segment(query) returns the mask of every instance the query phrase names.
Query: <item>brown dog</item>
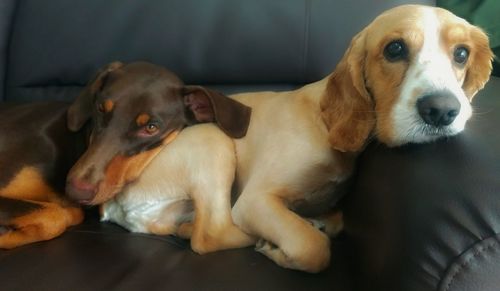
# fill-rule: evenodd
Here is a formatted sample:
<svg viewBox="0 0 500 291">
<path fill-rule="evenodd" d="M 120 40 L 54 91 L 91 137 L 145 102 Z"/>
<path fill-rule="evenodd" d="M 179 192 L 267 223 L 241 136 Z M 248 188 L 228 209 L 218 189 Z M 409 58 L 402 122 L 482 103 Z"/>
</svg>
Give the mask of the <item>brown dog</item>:
<svg viewBox="0 0 500 291">
<path fill-rule="evenodd" d="M 209 133 L 217 129 L 210 126 L 197 126 L 185 131 L 156 157 L 137 183 L 105 205 L 104 218 L 118 222 L 135 231 L 179 233 L 184 236 L 189 229 L 192 209 L 187 203 L 193 198 L 195 210 L 193 232 L 197 250 L 206 251 L 257 243 L 257 250 L 284 267 L 313 272 L 320 271 L 328 265 L 330 257 L 329 237 L 314 226 L 319 226 L 332 235 L 342 225 L 339 216 L 323 216 L 318 223 L 305 218 L 322 214 L 342 195 L 340 189 L 353 170 L 355 158 L 373 137 L 390 146 L 414 142 L 429 142 L 441 137 L 454 135 L 462 131 L 472 112 L 470 102 L 489 78 L 492 56 L 487 37 L 480 29 L 442 9 L 415 5 L 408 5 L 392 9 L 384 13 L 353 38 L 350 46 L 333 73 L 317 82 L 289 92 L 259 92 L 234 95 L 234 99 L 252 108 L 252 119 L 246 136 L 231 143 L 226 136 Z M 235 173 L 238 198 L 232 210 L 233 221 L 249 236 L 235 235 L 233 228 L 226 228 L 232 177 Z M 201 136 L 214 136 L 209 145 L 199 149 L 197 140 Z M 165 175 L 158 187 L 153 181 L 159 181 L 158 172 Z M 208 155 L 218 155 L 217 160 Z"/>
<path fill-rule="evenodd" d="M 0 165 L 3 169 L 0 173 L 0 248 L 11 248 L 38 241 L 50 239 L 59 235 L 69 226 L 80 223 L 83 218 L 82 209 L 63 195 L 65 188 L 70 199 L 85 204 L 96 204 L 118 193 L 124 186 L 137 178 L 152 158 L 186 126 L 198 122 L 215 121 L 228 134 L 236 138 L 244 135 L 249 121 L 250 109 L 217 93 L 195 86 L 185 86 L 175 75 L 161 67 L 141 62 L 125 65 L 116 61 L 100 71 L 71 106 L 61 102 L 36 103 L 0 108 Z"/>
</svg>

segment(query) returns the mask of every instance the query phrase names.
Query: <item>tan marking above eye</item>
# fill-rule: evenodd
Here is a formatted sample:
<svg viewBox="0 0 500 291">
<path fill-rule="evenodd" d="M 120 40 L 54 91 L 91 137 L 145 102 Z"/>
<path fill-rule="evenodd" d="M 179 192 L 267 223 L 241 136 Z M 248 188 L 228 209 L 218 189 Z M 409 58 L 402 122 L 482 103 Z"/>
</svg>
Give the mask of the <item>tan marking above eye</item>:
<svg viewBox="0 0 500 291">
<path fill-rule="evenodd" d="M 143 126 L 147 124 L 151 118 L 148 114 L 144 113 L 141 114 L 140 113 L 136 119 L 136 124 L 139 126 Z"/>
<path fill-rule="evenodd" d="M 456 24 L 450 25 L 452 24 L 446 24 L 441 30 L 441 40 L 440 45 L 443 50 L 448 54 L 451 60 L 453 60 L 453 54 L 455 50 L 458 46 L 462 46 L 466 48 L 470 51 L 470 39 L 468 31 L 463 25 Z"/>
<path fill-rule="evenodd" d="M 102 103 L 104 111 L 104 112 L 108 113 L 112 111 L 114 107 L 114 102 L 108 99 L 106 100 Z"/>
</svg>

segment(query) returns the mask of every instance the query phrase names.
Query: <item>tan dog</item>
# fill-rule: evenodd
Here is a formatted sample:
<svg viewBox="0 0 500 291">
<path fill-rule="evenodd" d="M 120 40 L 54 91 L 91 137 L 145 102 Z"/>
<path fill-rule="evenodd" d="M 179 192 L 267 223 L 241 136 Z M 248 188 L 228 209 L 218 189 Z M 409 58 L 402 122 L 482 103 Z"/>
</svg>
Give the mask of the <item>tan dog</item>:
<svg viewBox="0 0 500 291">
<path fill-rule="evenodd" d="M 331 216 L 317 224 L 303 217 L 327 213 L 326 209 L 340 197 L 339 188 L 352 173 L 355 159 L 372 136 L 391 147 L 411 142 L 430 142 L 440 137 L 454 135 L 462 131 L 472 112 L 470 101 L 490 77 L 492 56 L 487 36 L 478 28 L 442 9 L 415 5 L 406 5 L 389 10 L 377 18 L 353 39 L 349 48 L 333 73 L 320 81 L 291 92 L 262 92 L 233 95 L 234 99 L 252 108 L 252 117 L 246 137 L 232 141 L 212 125 L 195 126 L 186 130 L 151 162 L 137 183 L 104 206 L 104 220 L 115 221 L 135 231 L 189 235 L 189 223 L 195 210 L 192 238 L 193 250 L 202 252 L 257 243 L 257 249 L 281 266 L 317 273 L 330 263 L 330 239 L 315 226 L 326 226 L 327 232 L 335 232 L 341 224 L 338 216 Z M 243 233 L 233 226 L 230 214 L 230 188 L 235 172 L 237 200 L 232 210 L 232 218 Z"/>
</svg>

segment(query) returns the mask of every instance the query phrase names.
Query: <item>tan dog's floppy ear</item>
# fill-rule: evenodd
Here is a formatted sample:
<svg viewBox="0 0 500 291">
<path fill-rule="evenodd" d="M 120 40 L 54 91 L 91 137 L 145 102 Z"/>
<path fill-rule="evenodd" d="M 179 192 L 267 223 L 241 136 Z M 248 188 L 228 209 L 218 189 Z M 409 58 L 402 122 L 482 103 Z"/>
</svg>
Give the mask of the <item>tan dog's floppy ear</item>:
<svg viewBox="0 0 500 291">
<path fill-rule="evenodd" d="M 110 72 L 115 70 L 123 66 L 123 63 L 119 62 L 113 62 L 100 69 L 93 78 L 92 78 L 84 89 L 68 109 L 67 116 L 67 127 L 72 131 L 78 131 L 85 123 L 89 118 L 92 111 L 93 97 L 103 86 L 106 78 Z"/>
<path fill-rule="evenodd" d="M 473 46 L 471 49 L 469 59 L 470 64 L 468 68 L 463 86 L 463 90 L 468 98 L 472 99 L 477 92 L 482 89 L 489 79 L 492 69 L 493 52 L 491 50 L 489 46 L 489 41 L 487 35 L 482 30 L 475 26 L 471 26 L 470 34 Z"/>
<path fill-rule="evenodd" d="M 375 124 L 374 104 L 365 86 L 364 73 L 364 66 L 366 54 L 365 49 L 365 35 L 363 31 L 355 36 L 346 52 L 333 73 L 328 80 L 328 84 L 321 102 L 322 117 L 324 121 L 329 129 L 329 142 L 334 149 L 344 152 L 353 152 L 360 151 L 364 146 Z"/>
<path fill-rule="evenodd" d="M 187 109 L 187 114 L 189 119 L 194 122 L 216 122 L 221 129 L 228 135 L 234 138 L 241 138 L 245 135 L 249 125 L 251 112 L 251 108 L 244 105 L 218 92 L 199 86 L 185 86 L 183 89 L 184 103 Z"/>
</svg>

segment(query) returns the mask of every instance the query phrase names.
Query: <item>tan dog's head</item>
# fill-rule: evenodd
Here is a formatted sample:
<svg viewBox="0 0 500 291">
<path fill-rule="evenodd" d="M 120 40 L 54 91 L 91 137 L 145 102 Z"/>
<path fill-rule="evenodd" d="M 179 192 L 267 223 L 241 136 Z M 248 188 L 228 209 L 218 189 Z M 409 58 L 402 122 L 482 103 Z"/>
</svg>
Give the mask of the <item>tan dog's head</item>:
<svg viewBox="0 0 500 291">
<path fill-rule="evenodd" d="M 222 130 L 230 136 L 236 138 L 244 136 L 248 126 L 250 115 L 250 108 L 214 91 L 198 86 L 185 86 L 181 80 L 163 67 L 143 62 L 125 64 L 114 62 L 100 70 L 69 108 L 67 116 L 69 130 L 78 131 L 85 125 L 90 132 L 89 145 L 85 152 L 70 170 L 67 177 L 66 191 L 69 197 L 83 204 L 99 204 L 119 193 L 126 184 L 133 182 L 164 145 L 172 141 L 180 130 L 188 125 L 200 122 L 216 122 Z"/>
<path fill-rule="evenodd" d="M 343 151 L 358 151 L 362 149 L 368 137 L 373 134 L 382 142 L 390 146 L 396 146 L 411 142 L 419 143 L 432 141 L 440 137 L 454 135 L 462 131 L 472 112 L 470 103 L 474 95 L 486 84 L 491 72 L 493 55 L 489 47 L 488 39 L 483 31 L 449 12 L 439 8 L 415 5 L 404 5 L 389 10 L 379 16 L 353 39 L 349 48 L 330 78 L 325 97 L 322 101 L 323 118 L 330 129 L 330 142 L 334 148 Z"/>
</svg>

